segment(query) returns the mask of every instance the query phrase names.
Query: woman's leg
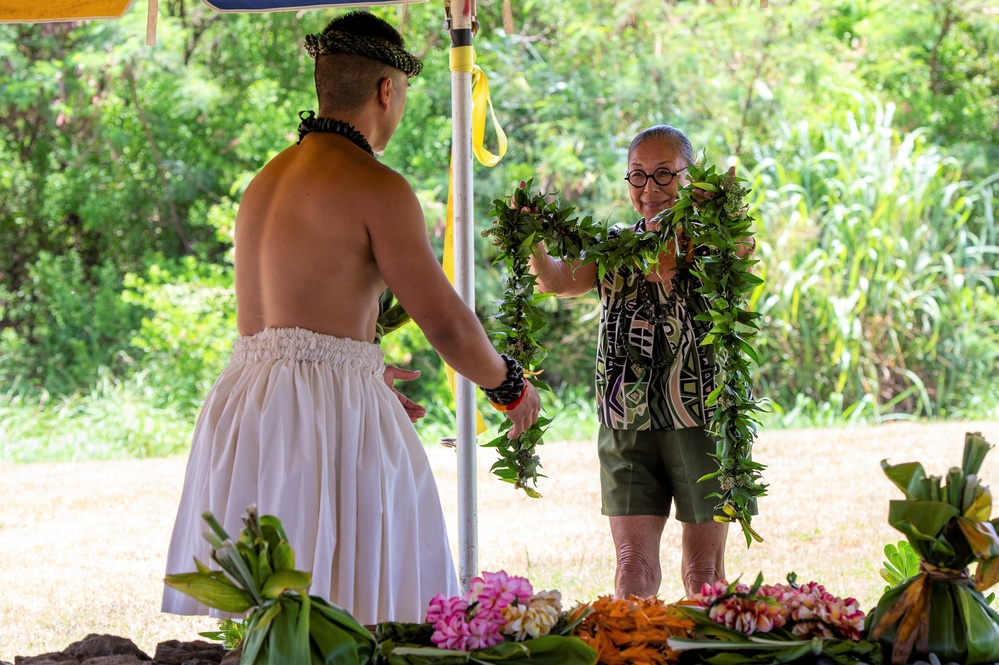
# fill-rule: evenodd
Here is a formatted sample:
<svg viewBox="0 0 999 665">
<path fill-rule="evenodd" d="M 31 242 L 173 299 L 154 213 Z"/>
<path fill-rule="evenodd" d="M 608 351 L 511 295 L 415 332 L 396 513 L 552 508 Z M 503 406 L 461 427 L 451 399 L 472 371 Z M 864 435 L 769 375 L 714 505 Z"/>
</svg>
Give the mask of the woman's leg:
<svg viewBox="0 0 999 665">
<path fill-rule="evenodd" d="M 725 579 L 724 563 L 725 549 L 729 524 L 711 521 L 700 523 L 682 523 L 682 547 L 681 570 L 685 588 L 688 598 L 700 592 L 703 583 L 711 584 L 720 579 Z"/>
<path fill-rule="evenodd" d="M 631 595 L 646 598 L 657 595 L 661 581 L 660 550 L 660 542 L 667 518 L 663 516 L 647 515 L 613 516 L 609 517 L 611 530 L 615 545 L 617 565 L 615 579 L 615 595 L 620 598 L 626 598 Z"/>
</svg>

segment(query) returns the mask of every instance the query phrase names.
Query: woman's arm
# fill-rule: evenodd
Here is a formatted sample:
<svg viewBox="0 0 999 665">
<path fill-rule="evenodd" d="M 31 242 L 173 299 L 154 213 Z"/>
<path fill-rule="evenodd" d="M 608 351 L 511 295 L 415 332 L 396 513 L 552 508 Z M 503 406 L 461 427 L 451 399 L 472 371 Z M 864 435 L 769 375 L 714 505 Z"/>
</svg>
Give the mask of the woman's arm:
<svg viewBox="0 0 999 665">
<path fill-rule="evenodd" d="M 537 284 L 540 290 L 545 293 L 552 293 L 560 297 L 568 297 L 582 295 L 593 289 L 596 284 L 597 269 L 594 263 L 583 264 L 578 260 L 570 262 L 551 256 L 547 251 L 543 242 L 539 242 L 533 250 L 529 260 L 529 269 L 531 273 L 537 276 Z"/>
</svg>

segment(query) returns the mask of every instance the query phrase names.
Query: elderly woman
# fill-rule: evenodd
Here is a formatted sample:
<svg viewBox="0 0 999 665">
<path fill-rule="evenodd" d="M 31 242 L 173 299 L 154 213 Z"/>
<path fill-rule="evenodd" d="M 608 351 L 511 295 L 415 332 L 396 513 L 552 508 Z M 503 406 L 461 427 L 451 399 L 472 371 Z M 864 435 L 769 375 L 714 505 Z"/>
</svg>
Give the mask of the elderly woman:
<svg viewBox="0 0 999 665">
<path fill-rule="evenodd" d="M 694 319 L 708 304 L 690 288 L 686 298 L 673 291 L 681 279 L 695 279 L 688 273 L 677 275 L 675 248 L 662 253 L 653 272 L 645 274 L 631 268 L 607 272 L 599 283 L 596 265 L 570 262 L 549 255 L 540 243 L 531 257 L 531 271 L 537 275 L 540 290 L 562 296 L 578 296 L 596 287 L 602 302 L 596 368 L 596 388 L 600 426 L 598 443 L 603 514 L 608 515 L 616 552 L 615 591 L 618 597 L 657 595 L 661 582 L 660 541 L 672 505 L 682 526 L 682 578 L 688 596 L 700 591 L 701 585 L 724 578 L 724 557 L 728 524 L 713 521 L 715 500 L 705 497 L 720 490 L 717 481 L 698 483 L 698 478 L 717 470 L 714 439 L 705 429 L 712 415 L 704 400 L 716 385 L 714 360 L 709 347 L 699 345 L 709 325 Z M 683 132 L 668 126 L 654 126 L 639 133 L 631 143 L 625 178 L 633 206 L 641 217 L 631 228 L 638 231 L 657 229 L 656 216 L 676 203 L 679 187 L 687 182 L 685 170 L 694 160 L 691 144 Z"/>
</svg>

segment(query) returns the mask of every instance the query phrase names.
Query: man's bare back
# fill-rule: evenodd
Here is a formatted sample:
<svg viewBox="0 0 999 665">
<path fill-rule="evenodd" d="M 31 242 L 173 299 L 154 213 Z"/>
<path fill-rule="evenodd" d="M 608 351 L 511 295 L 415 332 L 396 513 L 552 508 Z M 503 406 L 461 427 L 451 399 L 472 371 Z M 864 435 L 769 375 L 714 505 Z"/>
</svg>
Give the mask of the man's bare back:
<svg viewBox="0 0 999 665">
<path fill-rule="evenodd" d="M 478 385 L 497 386 L 507 373 L 475 315 L 451 287 L 430 244 L 419 201 L 403 176 L 378 162 L 343 136 L 313 132 L 272 159 L 251 183 L 243 197 L 236 223 L 236 286 L 239 332 L 247 336 L 268 328 L 298 327 L 329 335 L 371 342 L 374 338 L 379 295 L 388 287 L 446 362 Z M 518 417 L 514 437 L 524 427 Z"/>
<path fill-rule="evenodd" d="M 251 335 L 269 327 L 299 327 L 330 335 L 370 342 L 374 340 L 378 296 L 386 287 L 373 255 L 367 220 L 392 206 L 384 204 L 410 193 L 390 186 L 394 174 L 344 137 L 330 134 L 309 134 L 299 145 L 291 146 L 275 158 L 254 179 L 243 197 L 236 223 L 236 285 L 239 333 Z"/>
</svg>

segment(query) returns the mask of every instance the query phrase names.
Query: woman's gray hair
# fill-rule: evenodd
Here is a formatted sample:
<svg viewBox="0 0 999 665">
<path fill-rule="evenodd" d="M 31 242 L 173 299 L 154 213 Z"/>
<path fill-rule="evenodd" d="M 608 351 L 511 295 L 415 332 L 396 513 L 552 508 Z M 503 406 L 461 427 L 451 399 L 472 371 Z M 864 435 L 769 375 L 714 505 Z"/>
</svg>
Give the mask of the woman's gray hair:
<svg viewBox="0 0 999 665">
<path fill-rule="evenodd" d="M 674 127 L 665 125 L 658 125 L 647 128 L 636 135 L 630 145 L 628 153 L 629 157 L 637 146 L 649 140 L 662 140 L 682 157 L 688 165 L 696 163 L 691 143 L 684 133 Z"/>
</svg>

